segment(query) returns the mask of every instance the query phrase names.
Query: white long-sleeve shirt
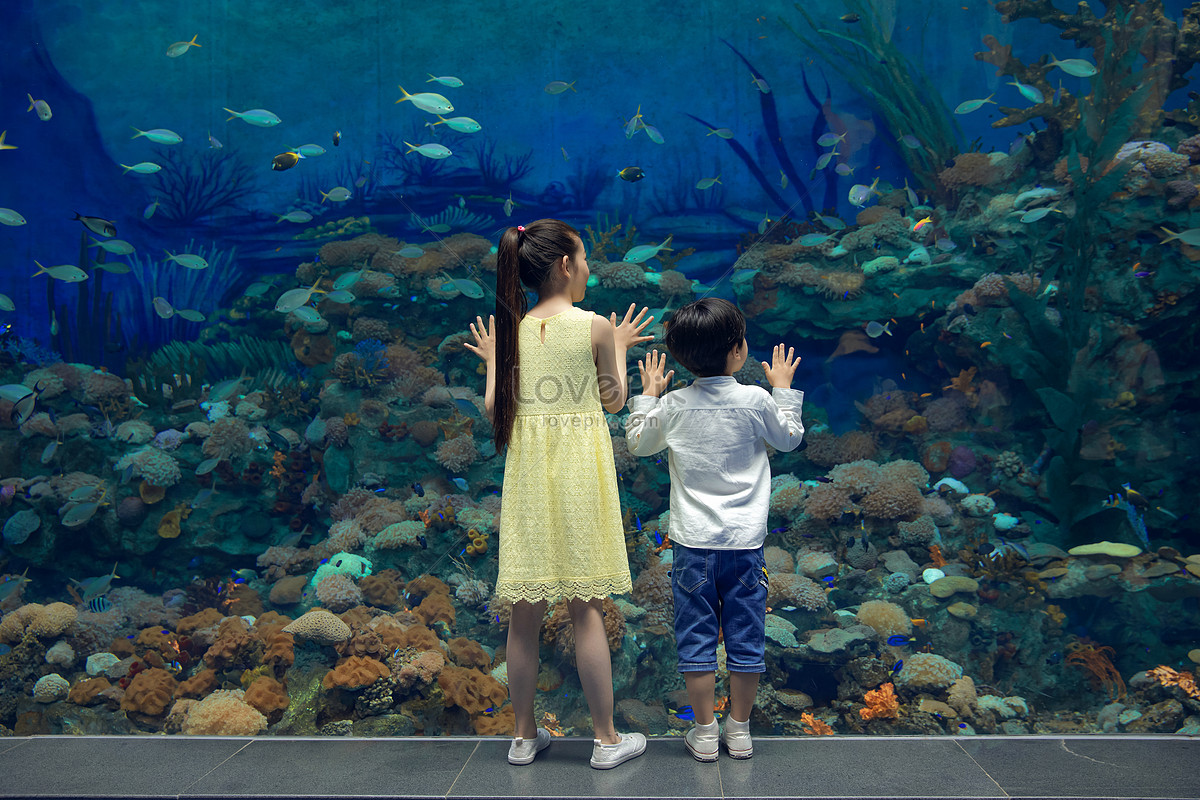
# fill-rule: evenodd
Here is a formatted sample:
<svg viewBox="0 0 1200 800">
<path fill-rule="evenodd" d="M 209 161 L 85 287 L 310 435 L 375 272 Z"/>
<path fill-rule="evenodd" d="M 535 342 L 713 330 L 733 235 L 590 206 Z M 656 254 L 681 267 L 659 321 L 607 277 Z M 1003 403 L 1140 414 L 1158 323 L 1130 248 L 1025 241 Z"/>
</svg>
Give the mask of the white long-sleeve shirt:
<svg viewBox="0 0 1200 800">
<path fill-rule="evenodd" d="M 780 451 L 791 451 L 800 444 L 804 431 L 801 416 L 803 391 L 775 387 L 769 395 L 762 387 L 741 385 L 731 375 L 697 378 L 692 384 L 659 398 L 642 395 L 630 397 L 626 429 L 627 444 L 632 455 L 647 456 L 668 448 L 671 484 L 669 538 L 686 547 L 717 549 L 754 549 L 764 544 L 771 488 L 766 443 Z"/>
</svg>

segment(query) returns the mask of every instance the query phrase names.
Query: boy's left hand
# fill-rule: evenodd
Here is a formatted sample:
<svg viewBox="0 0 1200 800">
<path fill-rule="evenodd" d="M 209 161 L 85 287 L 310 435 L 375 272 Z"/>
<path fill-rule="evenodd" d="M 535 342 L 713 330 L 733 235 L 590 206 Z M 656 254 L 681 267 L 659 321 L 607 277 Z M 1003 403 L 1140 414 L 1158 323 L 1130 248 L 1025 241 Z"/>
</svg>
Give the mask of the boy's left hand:
<svg viewBox="0 0 1200 800">
<path fill-rule="evenodd" d="M 773 362 L 770 366 L 765 362 L 760 362 L 770 385 L 775 388 L 790 388 L 796 369 L 801 359 L 798 355 L 793 358 L 794 348 L 787 348 L 782 342 L 773 349 Z"/>
<path fill-rule="evenodd" d="M 674 369 L 664 373 L 666 358 L 666 354 L 660 354 L 656 349 L 646 354 L 645 360 L 638 360 L 638 366 L 643 388 L 642 395 L 656 397 L 669 386 L 671 379 L 674 375 Z"/>
</svg>

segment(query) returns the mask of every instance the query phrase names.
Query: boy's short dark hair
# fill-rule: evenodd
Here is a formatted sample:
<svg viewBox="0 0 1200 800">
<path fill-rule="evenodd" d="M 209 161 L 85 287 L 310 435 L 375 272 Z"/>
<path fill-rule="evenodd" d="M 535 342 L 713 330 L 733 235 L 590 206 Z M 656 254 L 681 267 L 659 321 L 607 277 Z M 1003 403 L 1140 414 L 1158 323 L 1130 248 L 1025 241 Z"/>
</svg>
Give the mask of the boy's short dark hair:
<svg viewBox="0 0 1200 800">
<path fill-rule="evenodd" d="M 746 329 L 745 318 L 738 308 L 726 300 L 718 298 L 705 298 L 680 307 L 665 325 L 664 343 L 675 360 L 697 377 L 708 377 L 724 374 L 728 354 L 732 348 L 743 341 Z"/>
</svg>

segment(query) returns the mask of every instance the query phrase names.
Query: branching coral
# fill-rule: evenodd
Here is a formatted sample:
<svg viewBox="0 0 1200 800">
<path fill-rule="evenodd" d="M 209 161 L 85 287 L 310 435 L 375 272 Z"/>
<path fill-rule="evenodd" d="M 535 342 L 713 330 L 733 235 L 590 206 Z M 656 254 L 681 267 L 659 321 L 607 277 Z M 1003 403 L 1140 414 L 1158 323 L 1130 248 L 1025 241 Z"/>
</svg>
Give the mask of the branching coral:
<svg viewBox="0 0 1200 800">
<path fill-rule="evenodd" d="M 866 707 L 859 710 L 859 714 L 864 720 L 898 718 L 899 714 L 899 702 L 895 695 L 893 684 L 889 682 L 884 684 L 879 688 L 865 693 L 864 700 Z"/>
</svg>

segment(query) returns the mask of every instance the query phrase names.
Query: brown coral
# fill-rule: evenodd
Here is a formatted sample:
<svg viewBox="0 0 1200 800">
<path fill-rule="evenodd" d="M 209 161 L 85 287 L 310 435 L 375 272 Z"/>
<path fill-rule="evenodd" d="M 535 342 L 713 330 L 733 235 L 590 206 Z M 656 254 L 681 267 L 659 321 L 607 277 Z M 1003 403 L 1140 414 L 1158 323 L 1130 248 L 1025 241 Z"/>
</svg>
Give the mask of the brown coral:
<svg viewBox="0 0 1200 800">
<path fill-rule="evenodd" d="M 953 190 L 966 186 L 987 186 L 994 182 L 1000 177 L 1001 173 L 990 154 L 974 152 L 960 154 L 956 157 L 952 166 L 944 169 L 938 173 L 938 178 L 947 189 Z"/>
<path fill-rule="evenodd" d="M 452 661 L 459 666 L 464 667 L 481 669 L 486 671 L 491 665 L 491 658 L 479 643 L 465 637 L 457 637 L 449 641 L 449 654 Z"/>
<path fill-rule="evenodd" d="M 281 718 L 283 712 L 291 702 L 284 685 L 269 676 L 259 676 L 245 691 L 244 702 L 253 707 L 268 718 L 268 722 L 274 722 Z"/>
<path fill-rule="evenodd" d="M 472 669 L 448 665 L 438 674 L 438 683 L 444 694 L 446 706 L 460 706 L 473 716 L 491 708 L 499 707 L 507 698 L 508 694 L 506 687 L 494 678 Z"/>
<path fill-rule="evenodd" d="M 833 299 L 850 299 L 858 296 L 862 291 L 866 276 L 862 272 L 844 271 L 831 271 L 818 276 L 816 285 L 818 290 L 827 297 Z"/>
<path fill-rule="evenodd" d="M 176 681 L 170 673 L 161 669 L 153 668 L 137 673 L 129 684 L 121 703 L 121 710 L 152 716 L 164 715 L 177 687 Z"/>
<path fill-rule="evenodd" d="M 338 662 L 336 666 L 327 673 L 323 680 L 323 684 L 327 689 L 336 687 L 346 689 L 355 690 L 365 688 L 381 678 L 386 678 L 390 676 L 390 671 L 386 665 L 375 659 L 356 656 L 351 656 Z"/>
</svg>

